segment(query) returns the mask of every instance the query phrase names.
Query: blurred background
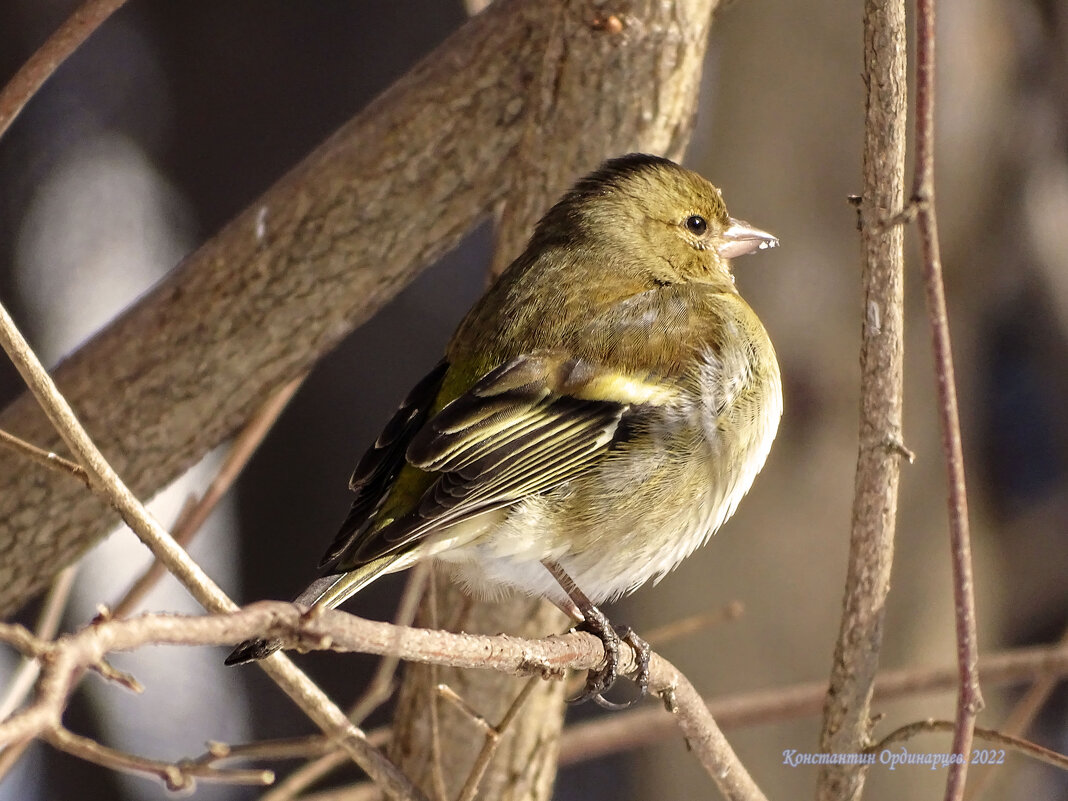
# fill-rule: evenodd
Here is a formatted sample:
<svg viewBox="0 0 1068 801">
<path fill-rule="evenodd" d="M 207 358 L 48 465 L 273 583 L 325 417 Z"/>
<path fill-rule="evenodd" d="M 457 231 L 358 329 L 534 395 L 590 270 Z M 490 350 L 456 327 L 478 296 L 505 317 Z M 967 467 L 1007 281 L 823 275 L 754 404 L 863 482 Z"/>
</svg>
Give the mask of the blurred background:
<svg viewBox="0 0 1068 801">
<path fill-rule="evenodd" d="M 48 363 L 54 363 L 136 297 L 465 20 L 461 3 L 426 0 L 165 2 L 138 0 L 119 12 L 56 74 L 0 143 L 0 294 Z M 695 135 L 686 162 L 722 187 L 733 213 L 781 236 L 782 248 L 738 263 L 737 282 L 772 334 L 785 374 L 786 413 L 768 465 L 736 516 L 713 541 L 660 584 L 640 591 L 613 613 L 641 630 L 740 600 L 743 617 L 660 649 L 708 696 L 827 678 L 838 627 L 856 452 L 860 310 L 858 234 L 847 196 L 860 191 L 863 98 L 860 4 L 749 0 L 726 5 L 714 26 Z M 970 492 L 981 651 L 1056 640 L 1068 620 L 1068 11 L 1053 0 L 943 0 L 939 16 L 938 199 Z M 304 586 L 349 502 L 346 481 L 355 461 L 414 381 L 438 360 L 447 337 L 483 287 L 491 237 L 485 225 L 319 364 L 192 551 L 239 601 L 290 597 Z M 311 725 L 257 670 L 223 670 L 223 649 L 156 649 L 115 660 L 149 687 L 141 698 L 88 679 L 67 716 L 70 728 L 142 754 L 169 759 L 197 755 L 207 739 L 229 741 L 310 733 Z M 903 470 L 894 579 L 888 607 L 883 667 L 952 665 L 955 653 L 944 488 L 929 346 L 914 240 L 908 239 L 905 441 L 918 458 Z M 556 799 L 644 799 L 670 788 L 672 798 L 711 797 L 715 792 L 679 736 L 656 747 L 564 770 L 557 783 Z M 117 776 L 36 746 L 0 787 L 0 799 L 160 799 L 166 792 L 151 781 Z M 772 799 L 811 793 L 815 770 L 782 765 L 783 750 L 817 751 L 819 720 L 730 732 L 743 760 Z M 80 568 L 67 625 L 78 625 L 120 594 L 148 560 L 130 534 L 120 532 L 96 549 Z M 0 81 L 5 81 L 77 5 L 69 0 L 6 0 L 0 4 Z M 997 770 L 989 798 L 1058 799 L 1068 794 L 1066 778 L 1012 756 Z M 944 771 L 873 768 L 866 798 L 940 798 Z M 371 658 L 310 656 L 301 660 L 342 703 L 359 694 L 375 664 Z M 878 735 L 916 718 L 953 717 L 952 693 L 880 705 Z M 1063 685 L 1029 735 L 1052 748 L 1068 752 L 1068 696 Z M 213 456 L 155 503 L 164 522 L 212 477 Z M 350 608 L 367 617 L 390 618 L 402 578 L 372 585 Z M 173 581 L 159 586 L 145 608 L 196 610 Z M 996 727 L 1017 693 L 988 687 L 982 725 Z M 256 791 L 201 785 L 196 798 L 246 800 Z M 0 359 L 0 404 L 22 391 L 14 371 Z M 929 735 L 908 744 L 911 751 L 947 751 L 949 737 Z M 0 654 L 0 684 L 15 668 L 7 652 Z"/>
</svg>

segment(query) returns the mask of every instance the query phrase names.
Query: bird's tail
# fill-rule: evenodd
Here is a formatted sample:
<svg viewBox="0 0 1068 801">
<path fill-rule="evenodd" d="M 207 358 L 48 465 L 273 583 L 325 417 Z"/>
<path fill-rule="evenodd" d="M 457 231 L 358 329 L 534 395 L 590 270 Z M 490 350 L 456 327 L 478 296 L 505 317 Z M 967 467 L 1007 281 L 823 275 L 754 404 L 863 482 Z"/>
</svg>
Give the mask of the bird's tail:
<svg viewBox="0 0 1068 801">
<path fill-rule="evenodd" d="M 350 571 L 325 575 L 312 582 L 293 602 L 305 607 L 334 608 L 382 575 L 406 568 L 409 561 L 400 554 L 389 554 Z M 281 648 L 282 642 L 277 639 L 254 638 L 243 642 L 236 647 L 225 660 L 226 665 L 237 665 L 265 658 Z"/>
</svg>

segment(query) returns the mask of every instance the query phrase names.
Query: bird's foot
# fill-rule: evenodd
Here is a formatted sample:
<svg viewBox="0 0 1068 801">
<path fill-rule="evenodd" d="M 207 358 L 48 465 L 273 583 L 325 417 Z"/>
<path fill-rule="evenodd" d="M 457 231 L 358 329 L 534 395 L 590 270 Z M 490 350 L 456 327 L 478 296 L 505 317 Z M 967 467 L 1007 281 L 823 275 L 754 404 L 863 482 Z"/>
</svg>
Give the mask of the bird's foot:
<svg viewBox="0 0 1068 801">
<path fill-rule="evenodd" d="M 576 704 L 591 700 L 603 708 L 613 710 L 626 709 L 644 698 L 648 693 L 650 646 L 627 626 L 614 627 L 597 607 L 583 611 L 585 621 L 576 628 L 593 634 L 601 639 L 605 652 L 605 665 L 599 669 L 588 671 L 585 689 L 575 698 L 570 699 L 569 703 Z M 634 651 L 638 670 L 634 680 L 639 690 L 638 696 L 622 703 L 610 701 L 604 696 L 617 681 L 621 641 L 627 643 Z"/>
</svg>

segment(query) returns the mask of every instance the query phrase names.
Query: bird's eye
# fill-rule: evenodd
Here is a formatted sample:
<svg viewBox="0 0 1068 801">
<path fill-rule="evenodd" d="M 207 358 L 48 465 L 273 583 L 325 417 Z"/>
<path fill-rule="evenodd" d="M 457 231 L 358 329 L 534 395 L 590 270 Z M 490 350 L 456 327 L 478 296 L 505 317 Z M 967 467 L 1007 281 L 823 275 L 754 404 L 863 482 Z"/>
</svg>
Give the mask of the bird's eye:
<svg viewBox="0 0 1068 801">
<path fill-rule="evenodd" d="M 686 229 L 695 235 L 700 236 L 704 235 L 707 230 L 707 222 L 705 218 L 699 215 L 691 215 L 684 222 Z"/>
</svg>

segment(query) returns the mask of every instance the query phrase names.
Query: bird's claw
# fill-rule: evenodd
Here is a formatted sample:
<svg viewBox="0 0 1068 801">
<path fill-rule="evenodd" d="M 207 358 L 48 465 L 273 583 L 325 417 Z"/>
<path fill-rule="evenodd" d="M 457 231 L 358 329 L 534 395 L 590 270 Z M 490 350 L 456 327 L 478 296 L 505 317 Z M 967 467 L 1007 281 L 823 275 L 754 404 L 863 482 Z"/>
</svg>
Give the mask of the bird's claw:
<svg viewBox="0 0 1068 801">
<path fill-rule="evenodd" d="M 650 652 L 650 646 L 627 626 L 614 627 L 599 609 L 594 608 L 591 613 L 584 613 L 585 621 L 577 628 L 593 634 L 601 639 L 605 652 L 605 665 L 599 669 L 588 671 L 586 686 L 578 696 L 568 701 L 573 705 L 592 700 L 604 709 L 619 710 L 629 708 L 647 695 L 648 691 Z M 634 651 L 638 670 L 634 680 L 639 690 L 638 696 L 622 703 L 610 701 L 604 697 L 617 680 L 621 641 L 626 642 Z"/>
</svg>

